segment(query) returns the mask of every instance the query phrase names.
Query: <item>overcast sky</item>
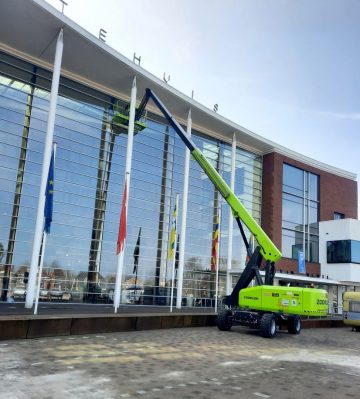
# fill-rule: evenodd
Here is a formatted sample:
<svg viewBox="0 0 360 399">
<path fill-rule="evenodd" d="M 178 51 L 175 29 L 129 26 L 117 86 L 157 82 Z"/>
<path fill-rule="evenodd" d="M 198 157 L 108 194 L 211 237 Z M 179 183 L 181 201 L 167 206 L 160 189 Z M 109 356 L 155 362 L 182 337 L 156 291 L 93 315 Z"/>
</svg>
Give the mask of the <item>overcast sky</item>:
<svg viewBox="0 0 360 399">
<path fill-rule="evenodd" d="M 360 183 L 360 0 L 114 0 L 66 0 L 65 14 L 97 37 L 101 27 L 107 31 L 106 43 L 129 58 L 133 59 L 133 52 L 141 56 L 141 66 L 160 78 L 170 74 L 170 85 L 190 96 L 193 89 L 195 99 L 211 109 L 216 102 L 219 107 L 218 113 L 251 130 L 271 140 L 315 159 L 357 174 Z M 60 10 L 60 0 L 46 0 Z"/>
</svg>

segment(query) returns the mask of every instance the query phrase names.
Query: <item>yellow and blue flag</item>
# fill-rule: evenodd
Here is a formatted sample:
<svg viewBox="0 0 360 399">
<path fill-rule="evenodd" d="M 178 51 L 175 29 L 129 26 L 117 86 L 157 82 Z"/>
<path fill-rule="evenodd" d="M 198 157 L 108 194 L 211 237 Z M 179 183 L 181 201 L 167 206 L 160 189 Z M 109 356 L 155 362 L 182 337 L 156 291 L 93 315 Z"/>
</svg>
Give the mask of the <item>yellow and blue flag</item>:
<svg viewBox="0 0 360 399">
<path fill-rule="evenodd" d="M 171 227 L 170 240 L 168 254 L 168 258 L 169 260 L 173 260 L 174 259 L 176 243 L 176 234 L 177 228 L 176 224 L 177 214 L 177 208 L 175 203 L 173 214 L 172 229 Z"/>
<path fill-rule="evenodd" d="M 216 219 L 215 228 L 213 232 L 212 248 L 211 267 L 211 271 L 214 272 L 215 272 L 217 267 L 219 240 L 219 233 L 220 235 L 219 228 L 219 217 L 217 214 Z"/>
<path fill-rule="evenodd" d="M 53 208 L 53 204 L 54 182 L 54 159 L 55 155 L 54 153 L 55 149 L 53 149 L 48 175 L 46 190 L 45 195 L 46 196 L 44 210 L 44 216 L 45 220 L 44 227 L 44 231 L 48 234 L 50 233 L 50 229 L 52 220 Z"/>
</svg>

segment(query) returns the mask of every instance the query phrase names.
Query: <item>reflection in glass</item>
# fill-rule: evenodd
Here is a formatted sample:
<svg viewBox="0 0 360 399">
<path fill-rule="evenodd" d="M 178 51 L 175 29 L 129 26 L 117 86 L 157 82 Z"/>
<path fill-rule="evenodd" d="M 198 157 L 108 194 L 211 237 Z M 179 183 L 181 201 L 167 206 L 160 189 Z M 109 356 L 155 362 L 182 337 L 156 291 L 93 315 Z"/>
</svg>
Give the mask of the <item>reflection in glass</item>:
<svg viewBox="0 0 360 399">
<path fill-rule="evenodd" d="M 212 234 L 211 252 L 210 256 L 212 260 L 213 255 L 216 257 L 211 261 L 211 265 L 210 269 L 211 271 L 210 290 L 209 297 L 214 297 L 216 289 L 216 268 L 221 266 L 217 264 L 218 260 L 217 259 L 217 253 L 212 251 L 215 244 L 214 242 L 216 239 L 215 235 L 218 233 L 220 236 L 220 231 L 216 232 L 216 226 L 219 222 L 220 194 L 218 190 L 214 186 L 213 190 L 214 194 L 213 195 L 213 216 L 212 225 L 213 223 Z M 214 166 L 216 171 L 221 174 L 220 165 L 220 147 L 218 142 L 217 147 L 213 146 L 212 150 L 216 157 Z M 220 262 L 220 256 L 219 258 L 219 264 Z M 220 251 L 220 248 L 217 249 Z M 221 224 L 220 227 L 221 230 Z"/>
<path fill-rule="evenodd" d="M 327 242 L 327 262 L 330 263 L 350 263 L 351 261 L 351 241 L 349 240 L 339 240 L 337 241 L 331 241 Z"/>
<path fill-rule="evenodd" d="M 360 241 L 351 240 L 351 262 L 354 263 L 360 263 Z"/>
<path fill-rule="evenodd" d="M 111 120 L 110 110 L 106 109 L 104 112 L 99 151 L 99 157 L 97 175 L 97 184 L 95 198 L 93 222 L 91 237 L 91 244 L 89 256 L 89 263 L 87 283 L 87 293 L 84 299 L 91 302 L 95 301 L 97 292 L 101 260 L 103 238 L 108 189 L 114 146 L 116 135 L 111 126 L 110 120 Z"/>
<path fill-rule="evenodd" d="M 318 195 L 319 176 L 284 163 L 283 168 L 282 210 L 282 255 L 296 260 L 298 251 L 304 252 L 306 261 L 319 262 L 318 235 L 318 225 L 319 217 L 318 210 L 319 206 Z"/>
<path fill-rule="evenodd" d="M 29 88 L 23 88 L 24 92 L 28 91 L 24 113 L 24 118 L 18 163 L 17 176 L 14 196 L 12 214 L 6 255 L 1 296 L 2 301 L 6 301 L 9 287 L 10 278 L 13 262 L 14 249 L 16 241 L 17 226 L 20 208 L 22 190 L 26 163 L 26 159 L 28 143 L 29 131 L 31 120 L 32 105 L 36 80 L 36 67 L 34 67 L 34 71 Z M 11 83 L 9 85 L 11 88 Z"/>
<path fill-rule="evenodd" d="M 338 240 L 334 241 L 327 241 L 327 263 L 360 263 L 360 241 L 352 240 Z"/>
<path fill-rule="evenodd" d="M 165 292 L 164 288 L 165 284 L 165 280 L 164 273 L 166 273 L 166 256 L 163 256 L 164 251 L 166 254 L 166 239 L 165 239 L 167 231 L 165 231 L 165 220 L 166 210 L 168 203 L 166 196 L 168 179 L 168 166 L 169 144 L 169 128 L 167 127 L 165 131 L 164 140 L 161 185 L 160 205 L 159 212 L 158 230 L 157 251 L 155 273 L 155 283 L 153 291 L 154 295 L 153 301 L 157 304 L 164 305 L 165 303 Z"/>
<path fill-rule="evenodd" d="M 127 137 L 115 134 L 109 124 L 114 99 L 110 96 L 62 77 L 60 86 L 54 135 L 58 146 L 56 168 L 56 188 L 52 229 L 47 242 L 41 286 L 41 300 L 71 302 L 87 300 L 112 303 L 116 266 L 116 244 L 123 189 L 123 178 Z M 4 249 L 0 250 L 0 282 L 2 283 L 7 264 L 12 264 L 13 272 L 10 276 L 10 295 L 16 300 L 23 300 L 26 287 L 24 276 L 30 261 L 48 106 L 50 94 L 51 73 L 39 67 L 35 70 L 30 64 L 9 56 L 3 57 L 0 66 L 0 241 Z M 125 255 L 122 303 L 134 303 L 169 304 L 169 268 L 166 264 L 170 216 L 175 194 L 183 192 L 184 144 L 160 117 L 149 113 L 144 130 L 134 138 L 131 184 L 129 199 L 127 238 Z M 211 270 L 212 237 L 215 213 L 220 205 L 220 199 L 212 184 L 196 162 L 192 161 L 190 167 L 187 233 L 185 246 L 184 305 L 195 306 L 212 306 L 215 292 L 214 274 Z M 235 193 L 256 220 L 260 222 L 262 160 L 259 156 L 237 147 Z M 193 140 L 210 160 L 226 181 L 230 182 L 231 146 L 193 129 Z M 224 293 L 227 250 L 228 207 L 224 205 L 221 223 L 219 273 L 220 295 Z M 235 225 L 233 268 L 240 271 L 245 263 L 245 250 Z M 134 279 L 134 252 L 140 226 L 141 238 L 136 283 L 141 289 L 137 296 L 131 295 Z"/>
</svg>

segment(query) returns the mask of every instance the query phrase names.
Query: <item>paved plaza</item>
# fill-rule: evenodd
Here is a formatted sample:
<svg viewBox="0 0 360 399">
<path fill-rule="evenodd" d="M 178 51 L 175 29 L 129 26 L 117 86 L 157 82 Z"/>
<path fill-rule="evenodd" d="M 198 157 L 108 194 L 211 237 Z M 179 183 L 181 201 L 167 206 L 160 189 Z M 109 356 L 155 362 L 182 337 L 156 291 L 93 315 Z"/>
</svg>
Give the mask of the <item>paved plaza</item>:
<svg viewBox="0 0 360 399">
<path fill-rule="evenodd" d="M 352 332 L 350 328 L 306 329 L 298 337 L 281 331 L 273 340 L 261 338 L 257 332 L 243 327 L 235 327 L 229 332 L 221 332 L 215 327 L 158 330 L 66 337 L 54 337 L 43 339 L 4 341 L 0 342 L 0 377 L 1 385 L 0 398 L 8 399 L 51 398 L 107 398 L 168 398 L 198 399 L 221 398 L 241 398 L 248 399 L 275 398 L 279 399 L 322 398 L 332 399 L 360 397 L 360 364 L 359 333 Z"/>
</svg>

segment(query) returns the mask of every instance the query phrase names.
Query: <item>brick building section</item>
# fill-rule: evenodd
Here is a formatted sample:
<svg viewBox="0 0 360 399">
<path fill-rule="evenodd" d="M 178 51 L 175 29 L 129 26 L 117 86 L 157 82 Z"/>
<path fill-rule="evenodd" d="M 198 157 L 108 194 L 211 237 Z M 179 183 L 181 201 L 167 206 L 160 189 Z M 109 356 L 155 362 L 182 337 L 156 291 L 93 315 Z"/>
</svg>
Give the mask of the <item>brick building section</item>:
<svg viewBox="0 0 360 399">
<path fill-rule="evenodd" d="M 343 213 L 346 218 L 352 218 L 357 219 L 357 185 L 356 181 L 344 178 L 297 161 L 277 153 L 273 152 L 265 155 L 263 158 L 263 177 L 262 200 L 262 227 L 278 248 L 281 248 L 282 216 L 282 196 L 283 164 L 285 163 L 315 174 L 319 176 L 319 215 L 320 221 L 332 220 L 335 212 Z M 277 270 L 282 272 L 297 273 L 297 261 L 292 259 L 284 258 L 277 263 Z M 308 263 L 307 261 L 306 266 L 307 273 L 311 276 L 315 277 L 320 276 L 320 265 L 317 263 Z"/>
</svg>

